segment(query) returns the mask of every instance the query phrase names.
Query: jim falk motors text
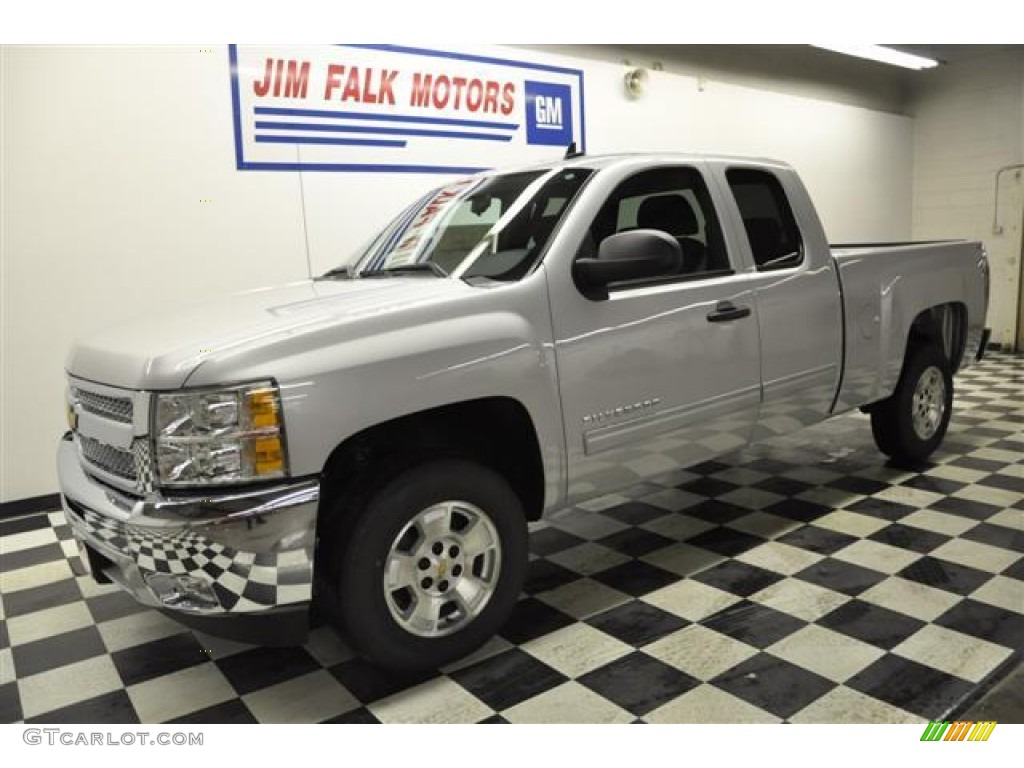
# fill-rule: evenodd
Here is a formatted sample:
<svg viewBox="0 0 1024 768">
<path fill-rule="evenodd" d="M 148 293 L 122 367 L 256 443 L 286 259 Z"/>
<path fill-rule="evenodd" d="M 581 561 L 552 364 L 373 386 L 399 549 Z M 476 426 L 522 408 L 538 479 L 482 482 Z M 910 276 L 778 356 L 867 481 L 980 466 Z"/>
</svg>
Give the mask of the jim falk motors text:
<svg viewBox="0 0 1024 768">
<path fill-rule="evenodd" d="M 470 113 L 510 115 L 515 108 L 517 86 L 515 82 L 423 71 L 405 72 L 401 70 L 332 63 L 314 70 L 311 62 L 291 59 L 267 58 L 262 78 L 253 80 L 252 85 L 254 96 L 309 100 L 319 91 L 324 102 L 397 106 L 400 101 L 413 108 L 454 109 Z"/>
</svg>

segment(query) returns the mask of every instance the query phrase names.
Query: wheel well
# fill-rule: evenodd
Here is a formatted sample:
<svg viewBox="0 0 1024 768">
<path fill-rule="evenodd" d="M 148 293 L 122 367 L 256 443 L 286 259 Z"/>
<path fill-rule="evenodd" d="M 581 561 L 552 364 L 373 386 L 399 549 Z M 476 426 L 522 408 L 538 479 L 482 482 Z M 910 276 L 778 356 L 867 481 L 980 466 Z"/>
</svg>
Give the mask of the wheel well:
<svg viewBox="0 0 1024 768">
<path fill-rule="evenodd" d="M 359 485 L 372 485 L 374 481 L 392 476 L 425 457 L 458 456 L 481 462 L 503 475 L 520 498 L 529 521 L 540 519 L 544 502 L 544 474 L 540 448 L 532 421 L 524 406 L 513 398 L 493 397 L 451 404 L 404 416 L 368 428 L 346 439 L 333 450 L 324 467 L 319 522 L 320 529 L 337 522 L 328 519 L 340 505 L 333 503 L 342 495 L 347 495 Z"/>
<path fill-rule="evenodd" d="M 921 312 L 916 316 L 910 328 L 904 361 L 908 358 L 911 351 L 923 344 L 935 344 L 943 351 L 950 364 L 950 373 L 955 372 L 959 368 L 966 340 L 966 311 L 963 304 L 953 302 L 932 307 Z"/>
</svg>

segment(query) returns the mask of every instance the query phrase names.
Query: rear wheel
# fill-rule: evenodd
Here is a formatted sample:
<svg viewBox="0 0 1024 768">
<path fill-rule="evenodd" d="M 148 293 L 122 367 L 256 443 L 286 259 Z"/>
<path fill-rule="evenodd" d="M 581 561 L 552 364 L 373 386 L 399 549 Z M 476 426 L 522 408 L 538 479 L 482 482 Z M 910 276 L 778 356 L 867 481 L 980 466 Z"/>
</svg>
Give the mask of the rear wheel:
<svg viewBox="0 0 1024 768">
<path fill-rule="evenodd" d="M 474 462 L 446 458 L 418 465 L 371 491 L 361 509 L 351 510 L 357 517 L 341 545 L 334 591 L 340 626 L 360 654 L 384 666 L 409 669 L 436 668 L 468 654 L 491 637 L 508 617 L 521 589 L 527 556 L 527 532 L 525 515 L 518 497 L 500 474 Z"/>
<path fill-rule="evenodd" d="M 927 458 L 940 444 L 947 429 L 952 410 L 953 384 L 948 362 L 942 351 L 933 345 L 922 345 L 911 351 L 896 389 L 888 399 L 877 405 L 871 411 L 872 430 L 878 448 L 897 461 L 907 463 L 919 462 Z"/>
</svg>

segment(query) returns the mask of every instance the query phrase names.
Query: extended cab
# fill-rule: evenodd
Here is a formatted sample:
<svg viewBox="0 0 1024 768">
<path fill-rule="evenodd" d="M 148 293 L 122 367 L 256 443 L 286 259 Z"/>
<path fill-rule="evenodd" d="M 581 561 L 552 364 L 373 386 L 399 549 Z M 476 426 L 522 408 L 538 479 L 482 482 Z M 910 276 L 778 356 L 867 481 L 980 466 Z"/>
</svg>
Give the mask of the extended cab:
<svg viewBox="0 0 1024 768">
<path fill-rule="evenodd" d="M 989 267 L 979 242 L 831 246 L 797 173 L 781 162 L 714 156 L 637 155 L 587 157 L 456 181 L 426 195 L 399 214 L 352 261 L 318 278 L 240 294 L 177 314 L 125 324 L 76 343 L 67 360 L 69 421 L 57 455 L 64 510 L 97 581 L 115 581 L 141 601 L 209 632 L 265 642 L 301 642 L 313 604 L 338 626 L 360 652 L 386 666 L 434 667 L 468 653 L 501 627 L 520 593 L 527 556 L 527 524 L 552 511 L 858 408 L 868 411 L 878 448 L 900 462 L 921 461 L 941 442 L 951 413 L 953 373 L 980 358 L 985 346 Z"/>
</svg>

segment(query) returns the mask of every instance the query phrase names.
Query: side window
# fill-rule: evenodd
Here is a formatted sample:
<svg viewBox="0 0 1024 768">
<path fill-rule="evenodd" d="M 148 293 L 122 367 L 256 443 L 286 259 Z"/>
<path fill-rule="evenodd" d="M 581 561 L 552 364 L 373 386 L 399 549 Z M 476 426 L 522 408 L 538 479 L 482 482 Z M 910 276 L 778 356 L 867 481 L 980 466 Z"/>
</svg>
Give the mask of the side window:
<svg viewBox="0 0 1024 768">
<path fill-rule="evenodd" d="M 755 263 L 759 271 L 797 267 L 803 260 L 803 249 L 799 229 L 785 193 L 777 177 L 768 172 L 748 169 L 732 169 L 725 174 L 739 208 Z"/>
<path fill-rule="evenodd" d="M 731 273 L 721 231 L 707 187 L 701 174 L 694 168 L 677 166 L 659 168 L 640 172 L 622 182 L 605 203 L 592 224 L 578 256 L 596 258 L 601 241 L 614 234 L 635 229 L 653 229 L 662 231 L 679 241 L 683 259 L 677 272 L 663 276 L 657 281 L 689 279 Z M 632 283 L 620 283 L 617 287 L 626 287 Z"/>
</svg>

